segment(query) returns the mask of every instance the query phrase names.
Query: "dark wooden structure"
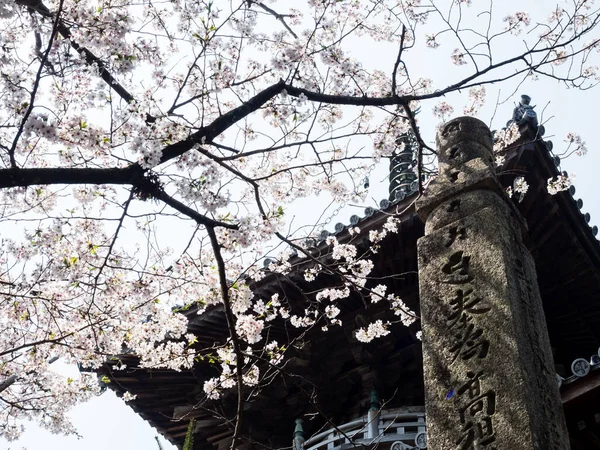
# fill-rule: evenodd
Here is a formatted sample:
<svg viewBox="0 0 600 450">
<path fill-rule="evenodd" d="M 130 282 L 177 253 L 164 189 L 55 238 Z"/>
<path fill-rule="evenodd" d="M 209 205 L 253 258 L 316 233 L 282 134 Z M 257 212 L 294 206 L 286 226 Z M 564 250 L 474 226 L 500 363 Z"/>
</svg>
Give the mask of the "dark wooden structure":
<svg viewBox="0 0 600 450">
<path fill-rule="evenodd" d="M 272 322 L 268 337 L 282 343 L 293 342 L 286 356 L 288 360 L 283 373 L 253 396 L 246 406 L 243 448 L 282 448 L 291 446 L 296 418 L 303 417 L 306 438 L 327 428 L 346 423 L 367 413 L 371 391 L 377 391 L 385 408 L 420 407 L 424 404 L 421 346 L 415 335 L 419 328 L 418 322 L 407 328 L 398 322 L 385 301 L 367 307 L 360 294 L 354 293 L 339 303 L 343 325 L 325 333 L 315 330 L 303 336 L 300 330 L 281 320 Z M 506 150 L 507 159 L 498 178 L 506 186 L 510 186 L 516 176 L 524 176 L 529 185 L 529 192 L 517 206 L 526 219 L 529 231 L 527 246 L 535 259 L 538 279 L 573 450 L 600 449 L 600 369 L 600 359 L 591 358 L 588 375 L 574 376 L 571 371 L 572 362 L 579 357 L 590 362 L 590 355 L 597 355 L 600 344 L 600 245 L 596 238 L 597 228 L 589 225 L 590 217 L 582 212 L 582 202 L 574 197 L 574 189 L 551 196 L 546 190 L 547 180 L 559 174 L 550 144 L 541 138 L 537 130 L 523 125 L 521 138 Z M 109 387 L 121 393 L 128 391 L 138 396 L 130 406 L 175 445 L 181 445 L 190 419 L 196 419 L 195 449 L 228 448 L 233 431 L 227 420 L 235 416 L 236 401 L 234 392 L 218 401 L 208 401 L 202 389 L 204 380 L 219 374 L 211 364 L 202 361 L 189 371 L 149 370 L 137 368 L 134 355 L 120 355 L 129 368 L 116 372 L 109 362 L 100 371 L 111 379 Z M 414 211 L 415 192 L 391 204 L 386 200 L 379 211 L 368 209 L 363 217 L 353 217 L 351 226 L 361 227 L 360 236 L 350 236 L 346 227 L 339 225 L 335 234 L 340 242 L 352 239 L 361 249 L 366 249 L 368 232 L 382 227 L 391 213 L 401 220 L 398 233 L 388 235 L 372 259 L 375 265 L 372 277 L 379 278 L 411 308 L 419 314 L 416 242 L 423 233 L 423 224 Z M 276 292 L 300 312 L 316 288 L 335 286 L 339 282 L 334 275 L 320 275 L 315 282 L 307 283 L 301 275 L 309 263 L 298 257 L 292 259 L 293 271 L 287 275 L 270 274 L 252 287 L 256 294 L 267 299 Z M 193 308 L 183 312 L 190 318 L 189 331 L 198 335 L 198 349 L 224 343 L 228 335 L 225 317 L 220 307 L 212 307 L 198 316 Z M 376 319 L 396 321 L 389 335 L 367 344 L 360 344 L 354 336 L 357 328 Z M 326 261 L 328 245 L 315 242 L 313 255 Z"/>
</svg>

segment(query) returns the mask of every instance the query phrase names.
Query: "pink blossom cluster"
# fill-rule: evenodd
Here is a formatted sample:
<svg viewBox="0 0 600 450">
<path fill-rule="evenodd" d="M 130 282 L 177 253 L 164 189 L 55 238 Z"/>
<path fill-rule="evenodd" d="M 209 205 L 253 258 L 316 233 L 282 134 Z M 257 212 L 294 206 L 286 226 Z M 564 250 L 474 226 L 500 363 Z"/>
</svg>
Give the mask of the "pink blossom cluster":
<svg viewBox="0 0 600 450">
<path fill-rule="evenodd" d="M 547 188 L 549 195 L 555 195 L 559 192 L 566 191 L 572 186 L 573 182 L 574 174 L 569 175 L 571 176 L 561 175 L 556 176 L 558 177 L 548 179 Z"/>
<path fill-rule="evenodd" d="M 201 359 L 220 372 L 203 386 L 207 399 L 216 399 L 241 384 L 258 388 L 269 373 L 265 366 L 285 364 L 286 343 L 268 342 L 268 330 L 276 319 L 299 329 L 327 330 L 342 323 L 345 300 L 357 294 L 370 303 L 389 302 L 388 314 L 407 326 L 415 320 L 407 305 L 384 285 L 372 280 L 373 255 L 399 227 L 393 216 L 379 229 L 347 228 L 348 234 L 330 238 L 328 259 L 298 261 L 291 251 L 313 255 L 313 245 L 303 240 L 315 234 L 293 206 L 299 200 L 319 198 L 335 206 L 364 201 L 369 190 L 360 183 L 380 160 L 402 150 L 396 140 L 433 108 L 433 115 L 446 120 L 468 94 L 464 113 L 476 115 L 487 99 L 482 83 L 518 69 L 491 52 L 496 44 L 510 50 L 512 38 L 535 20 L 522 11 L 494 21 L 489 35 L 476 24 L 466 32 L 461 14 L 486 12 L 487 5 L 466 0 L 453 0 L 447 9 L 423 0 L 340 1 L 316 0 L 295 4 L 278 1 L 268 3 L 274 14 L 257 2 L 182 1 L 146 2 L 79 0 L 43 0 L 46 9 L 0 0 L 0 170 L 49 169 L 61 174 L 49 185 L 16 186 L 1 190 L 0 304 L 0 382 L 16 379 L 1 395 L 12 403 L 0 404 L 0 434 L 13 439 L 21 432 L 20 419 L 35 419 L 55 432 L 73 432 L 65 414 L 68 408 L 98 393 L 94 377 L 67 378 L 52 371 L 50 360 L 94 369 L 111 360 L 115 370 L 127 370 L 116 354 L 136 354 L 141 368 L 188 369 Z M 597 40 L 578 34 L 595 21 L 591 0 L 578 0 L 554 10 L 548 24 L 538 26 L 540 42 L 530 32 L 512 43 L 540 50 L 529 61 L 529 76 L 560 76 L 579 87 L 597 82 Z M 188 309 L 202 314 L 209 306 L 230 305 L 239 355 L 231 341 L 213 350 L 202 349 L 188 329 Z M 266 277 L 285 277 L 297 269 L 310 284 L 324 272 L 336 274 L 339 284 L 312 291 L 302 305 L 291 305 L 283 295 L 262 298 L 249 287 Z M 454 49 L 449 62 L 459 67 L 454 84 L 438 84 L 409 64 L 416 48 L 437 48 L 442 41 Z M 390 333 L 391 324 L 377 320 L 356 332 L 363 343 Z M 497 151 L 519 138 L 516 126 L 498 132 Z M 569 188 L 571 180 L 561 176 L 547 185 L 551 194 Z M 585 153 L 585 143 L 574 133 L 566 141 L 576 153 Z M 360 54 L 362 47 L 385 59 L 374 63 Z M 524 180 L 513 187 L 520 194 L 528 189 Z M 354 240 L 368 234 L 367 250 Z M 137 402 L 133 392 L 125 392 L 124 401 Z M 59 28 L 53 28 L 60 4 Z"/>
<path fill-rule="evenodd" d="M 457 66 L 461 66 L 467 64 L 465 52 L 457 48 L 455 48 L 452 53 L 451 58 L 453 64 Z"/>
<path fill-rule="evenodd" d="M 480 110 L 485 103 L 486 97 L 486 89 L 483 85 L 481 86 L 473 87 L 469 89 L 469 101 L 468 105 L 464 108 L 463 113 L 470 116 L 477 116 Z"/>
<path fill-rule="evenodd" d="M 386 323 L 385 325 L 382 320 L 377 320 L 365 327 L 360 328 L 356 333 L 355 336 L 358 341 L 364 343 L 368 343 L 375 339 L 391 334 Z"/>
<path fill-rule="evenodd" d="M 517 35 L 521 33 L 523 26 L 529 26 L 531 21 L 530 17 L 528 13 L 523 11 L 518 11 L 511 15 L 504 17 L 503 21 L 506 22 L 506 30 L 512 34 Z"/>
<path fill-rule="evenodd" d="M 433 113 L 435 117 L 439 118 L 443 121 L 445 121 L 454 113 L 454 108 L 448 103 L 444 101 L 440 101 L 433 109 Z"/>
<path fill-rule="evenodd" d="M 497 131 L 494 137 L 495 138 L 494 147 L 494 152 L 497 153 L 504 150 L 511 144 L 517 141 L 520 136 L 520 132 L 517 124 L 513 122 L 507 127 Z"/>
<path fill-rule="evenodd" d="M 584 156 L 587 152 L 587 148 L 586 143 L 582 140 L 581 136 L 575 133 L 569 132 L 564 141 L 564 142 L 568 144 L 568 147 L 566 151 L 571 153 L 573 152 L 579 156 Z M 571 147 L 575 147 L 572 150 Z"/>
</svg>

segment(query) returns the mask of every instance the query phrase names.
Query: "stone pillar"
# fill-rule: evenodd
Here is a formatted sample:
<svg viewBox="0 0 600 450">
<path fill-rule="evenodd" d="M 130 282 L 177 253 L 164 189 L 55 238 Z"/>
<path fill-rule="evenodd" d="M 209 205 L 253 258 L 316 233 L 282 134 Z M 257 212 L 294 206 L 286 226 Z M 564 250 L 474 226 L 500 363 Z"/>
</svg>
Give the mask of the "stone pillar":
<svg viewBox="0 0 600 450">
<path fill-rule="evenodd" d="M 419 283 L 422 321 L 428 450 L 567 450 L 569 445 L 533 259 L 521 240 L 526 229 L 522 218 L 497 181 L 494 169 L 491 133 L 485 124 L 475 118 L 463 117 L 447 122 L 437 135 L 440 174 L 429 186 L 426 193 L 417 203 L 417 210 L 425 222 L 425 236 L 418 241 L 419 267 Z"/>
</svg>

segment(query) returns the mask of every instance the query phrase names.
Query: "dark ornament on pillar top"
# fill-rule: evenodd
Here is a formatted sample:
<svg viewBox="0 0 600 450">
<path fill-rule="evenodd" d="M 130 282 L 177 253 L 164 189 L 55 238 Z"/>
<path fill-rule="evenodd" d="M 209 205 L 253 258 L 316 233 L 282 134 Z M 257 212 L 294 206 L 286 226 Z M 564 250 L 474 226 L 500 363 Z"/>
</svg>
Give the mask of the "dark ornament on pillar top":
<svg viewBox="0 0 600 450">
<path fill-rule="evenodd" d="M 393 202 L 399 200 L 400 196 L 399 192 L 403 192 L 405 195 L 411 192 L 411 185 L 417 178 L 415 171 L 416 163 L 415 159 L 418 147 L 418 143 L 414 133 L 412 130 L 403 134 L 396 139 L 397 148 L 390 159 L 390 168 L 389 201 Z"/>
<path fill-rule="evenodd" d="M 527 95 L 522 95 L 519 104 L 514 108 L 513 113 L 513 117 L 507 124 L 508 127 L 513 123 L 520 127 L 522 125 L 529 125 L 538 130 L 538 121 L 537 114 L 534 109 L 534 106 L 530 106 L 531 98 Z"/>
</svg>

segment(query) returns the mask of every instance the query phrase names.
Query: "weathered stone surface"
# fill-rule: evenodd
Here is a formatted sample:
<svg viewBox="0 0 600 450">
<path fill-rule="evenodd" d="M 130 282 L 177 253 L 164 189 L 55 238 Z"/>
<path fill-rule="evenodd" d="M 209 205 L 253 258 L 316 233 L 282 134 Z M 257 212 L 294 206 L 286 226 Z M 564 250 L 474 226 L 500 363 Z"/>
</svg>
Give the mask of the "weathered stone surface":
<svg viewBox="0 0 600 450">
<path fill-rule="evenodd" d="M 455 168 L 460 167 L 465 163 L 473 159 L 481 159 L 488 167 L 493 168 L 495 163 L 492 151 L 488 147 L 477 142 L 464 141 L 454 142 L 450 141 L 452 145 L 439 153 L 439 157 L 440 167 L 451 167 Z"/>
<path fill-rule="evenodd" d="M 440 167 L 440 173 L 427 187 L 426 195 L 422 196 L 417 202 L 417 211 L 422 220 L 426 221 L 430 213 L 438 206 L 442 203 L 462 192 L 481 189 L 494 190 L 500 193 L 504 190 L 496 178 L 494 169 L 489 167 L 482 159 L 474 159 L 464 163 L 461 168 Z"/>
<path fill-rule="evenodd" d="M 449 165 L 443 169 L 459 171 L 456 181 L 442 174 L 437 185 L 427 191 L 418 208 L 426 219 L 426 235 L 418 241 L 419 277 L 423 339 L 425 389 L 429 450 L 565 450 L 570 447 L 554 373 L 551 351 L 533 261 L 522 241 L 523 222 L 515 208 L 498 188 L 494 173 L 483 156 L 467 152 L 462 165 Z M 456 142 L 467 142 L 469 131 L 476 135 L 474 149 L 489 148 L 486 143 L 487 135 L 480 122 L 469 118 L 455 120 L 446 125 L 438 137 L 440 154 Z"/>
<path fill-rule="evenodd" d="M 426 221 L 430 213 L 440 204 L 460 192 L 478 189 L 489 189 L 501 192 L 503 189 L 496 179 L 493 152 L 493 144 L 491 132 L 485 124 L 479 120 L 471 117 L 462 117 L 450 121 L 443 126 L 437 136 L 436 140 L 438 147 L 439 175 L 427 186 L 427 194 L 417 202 L 417 208 L 422 220 Z"/>
<path fill-rule="evenodd" d="M 485 123 L 478 119 L 468 116 L 464 116 L 452 120 L 443 125 L 440 132 L 436 135 L 436 145 L 439 150 L 445 150 L 462 142 L 469 142 L 478 143 L 488 148 L 491 154 L 493 147 L 493 140 L 491 132 Z M 440 162 L 445 158 L 440 154 Z"/>
<path fill-rule="evenodd" d="M 458 196 L 453 196 L 439 204 L 435 208 L 428 216 L 425 226 L 425 233 L 430 234 L 435 230 L 443 227 L 461 218 L 472 214 L 495 203 L 501 210 L 511 221 L 513 226 L 522 231 L 523 233 L 527 231 L 527 227 L 526 223 L 515 206 L 511 202 L 498 201 L 499 196 L 495 191 L 484 189 L 476 189 L 471 191 L 467 191 Z"/>
</svg>

